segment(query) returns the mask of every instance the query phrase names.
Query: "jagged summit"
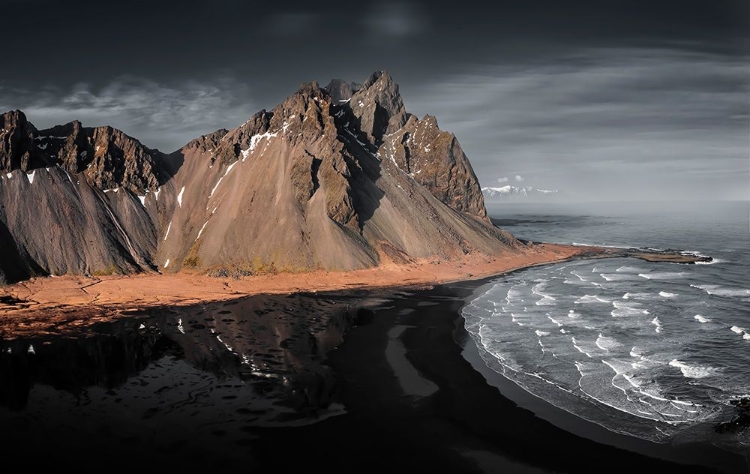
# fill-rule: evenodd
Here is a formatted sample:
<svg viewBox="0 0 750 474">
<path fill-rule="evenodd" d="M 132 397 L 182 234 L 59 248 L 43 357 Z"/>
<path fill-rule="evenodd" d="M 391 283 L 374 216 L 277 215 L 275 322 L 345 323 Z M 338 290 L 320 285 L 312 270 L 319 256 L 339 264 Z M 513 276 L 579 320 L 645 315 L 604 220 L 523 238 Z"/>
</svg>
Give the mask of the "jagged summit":
<svg viewBox="0 0 750 474">
<path fill-rule="evenodd" d="M 78 121 L 38 132 L 19 111 L 5 114 L 0 142 L 0 197 L 5 207 L 0 213 L 0 236 L 4 248 L 15 249 L 13 258 L 0 258 L 0 272 L 10 279 L 22 279 L 34 274 L 130 272 L 157 269 L 164 271 L 190 270 L 244 274 L 270 271 L 347 270 L 370 267 L 389 262 L 399 264 L 422 258 L 454 259 L 472 251 L 492 255 L 521 245 L 510 235 L 489 225 L 479 183 L 455 136 L 440 130 L 434 116 L 420 119 L 407 113 L 397 85 L 387 72 L 376 72 L 361 85 L 334 80 L 324 88 L 311 81 L 270 111 L 261 110 L 233 130 L 221 130 L 198 137 L 170 155 L 163 154 L 110 127 L 84 128 Z M 58 229 L 64 236 L 54 248 L 47 245 L 46 228 Z"/>
<path fill-rule="evenodd" d="M 13 110 L 0 115 L 0 171 L 10 171 L 14 169 L 20 169 L 24 171 L 47 165 L 49 161 L 42 158 L 41 154 L 35 152 L 34 139 L 38 131 L 27 119 L 25 114 L 19 110 Z"/>
<path fill-rule="evenodd" d="M 23 112 L 18 110 L 4 113 L 0 118 L 0 172 L 9 172 L 17 169 L 25 172 L 52 166 L 59 166 L 69 173 L 81 174 L 91 183 L 101 189 L 125 188 L 137 193 L 158 188 L 160 179 L 159 162 L 162 158 L 162 153 L 143 146 L 139 141 L 110 126 L 86 128 L 78 120 L 43 130 L 37 130 L 27 119 Z"/>
<path fill-rule="evenodd" d="M 335 104 L 349 101 L 354 93 L 362 88 L 362 84 L 352 83 L 339 79 L 332 79 L 325 89 L 330 95 Z"/>
</svg>

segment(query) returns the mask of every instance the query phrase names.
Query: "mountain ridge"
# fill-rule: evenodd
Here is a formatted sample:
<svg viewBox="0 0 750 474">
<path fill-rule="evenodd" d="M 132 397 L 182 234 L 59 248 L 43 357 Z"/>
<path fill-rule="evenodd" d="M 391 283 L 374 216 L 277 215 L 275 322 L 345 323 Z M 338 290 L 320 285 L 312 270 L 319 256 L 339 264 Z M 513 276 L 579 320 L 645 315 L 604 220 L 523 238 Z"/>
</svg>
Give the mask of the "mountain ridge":
<svg viewBox="0 0 750 474">
<path fill-rule="evenodd" d="M 0 141 L 0 243 L 13 254 L 0 259 L 0 272 L 9 282 L 47 274 L 95 274 L 185 270 L 239 275 L 272 271 L 351 270 L 391 263 L 402 264 L 421 258 L 453 259 L 472 251 L 488 255 L 519 249 L 520 244 L 511 235 L 490 225 L 478 181 L 455 136 L 439 129 L 434 117 L 419 118 L 407 113 L 397 85 L 387 72 L 376 72 L 361 85 L 333 80 L 326 88 L 309 82 L 272 110 L 261 110 L 233 130 L 221 129 L 194 139 L 174 153 L 164 154 L 111 127 L 84 128 L 78 121 L 39 132 L 19 110 L 3 114 Z M 51 246 L 53 232 L 63 236 Z"/>
<path fill-rule="evenodd" d="M 498 187 L 482 187 L 481 190 L 485 198 L 512 199 L 547 199 L 561 193 L 556 189 L 547 189 L 535 188 L 531 186 L 523 186 L 506 185 Z"/>
<path fill-rule="evenodd" d="M 161 160 L 164 154 L 146 147 L 136 139 L 111 126 L 85 127 L 77 120 L 38 131 L 20 109 L 0 114 L 0 171 L 9 172 L 17 169 L 26 172 L 45 167 L 59 166 L 72 174 L 84 173 L 91 182 L 103 189 L 125 186 L 133 191 L 154 190 L 166 177 L 161 176 L 157 163 Z"/>
</svg>

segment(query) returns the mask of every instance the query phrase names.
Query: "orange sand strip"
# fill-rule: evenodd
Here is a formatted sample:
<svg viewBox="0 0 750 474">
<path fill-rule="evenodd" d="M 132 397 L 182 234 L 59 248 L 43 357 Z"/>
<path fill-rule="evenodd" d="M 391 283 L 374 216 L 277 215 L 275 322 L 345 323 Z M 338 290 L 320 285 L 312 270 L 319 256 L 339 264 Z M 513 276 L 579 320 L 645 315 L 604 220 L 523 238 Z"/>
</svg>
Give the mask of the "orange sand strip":
<svg viewBox="0 0 750 474">
<path fill-rule="evenodd" d="M 6 337 L 28 333 L 43 333 L 47 331 L 59 330 L 61 326 L 76 326 L 111 319 L 128 312 L 156 307 L 188 305 L 233 299 L 247 295 L 326 291 L 348 289 L 369 289 L 406 286 L 421 286 L 478 279 L 522 268 L 561 261 L 583 255 L 602 254 L 603 248 L 549 244 L 538 244 L 519 252 L 492 258 L 481 255 L 469 255 L 459 261 L 424 260 L 403 265 L 385 264 L 375 268 L 345 272 L 316 271 L 311 273 L 250 276 L 236 280 L 188 273 L 93 277 L 70 276 L 38 278 L 1 288 L 0 295 L 15 297 L 26 302 L 18 305 L 0 305 L 0 335 Z"/>
</svg>

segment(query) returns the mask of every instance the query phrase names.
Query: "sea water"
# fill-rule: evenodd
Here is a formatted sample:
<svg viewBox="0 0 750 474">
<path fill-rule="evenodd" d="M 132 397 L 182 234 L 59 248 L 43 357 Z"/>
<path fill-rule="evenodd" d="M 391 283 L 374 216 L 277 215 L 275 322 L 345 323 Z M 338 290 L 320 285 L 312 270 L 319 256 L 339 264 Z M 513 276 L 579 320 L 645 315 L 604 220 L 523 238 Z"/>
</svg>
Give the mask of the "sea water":
<svg viewBox="0 0 750 474">
<path fill-rule="evenodd" d="M 534 395 L 573 414 L 616 432 L 660 442 L 706 442 L 745 450 L 750 444 L 750 435 L 742 432 L 716 433 L 717 423 L 731 419 L 735 409 L 729 401 L 750 396 L 750 243 L 747 201 L 710 203 L 601 205 L 589 206 L 515 204 L 489 207 L 495 222 L 519 238 L 538 241 L 676 250 L 714 257 L 710 264 L 689 265 L 647 262 L 630 258 L 576 261 L 528 269 L 499 278 L 491 288 L 462 309 L 466 326 L 487 365 Z"/>
</svg>

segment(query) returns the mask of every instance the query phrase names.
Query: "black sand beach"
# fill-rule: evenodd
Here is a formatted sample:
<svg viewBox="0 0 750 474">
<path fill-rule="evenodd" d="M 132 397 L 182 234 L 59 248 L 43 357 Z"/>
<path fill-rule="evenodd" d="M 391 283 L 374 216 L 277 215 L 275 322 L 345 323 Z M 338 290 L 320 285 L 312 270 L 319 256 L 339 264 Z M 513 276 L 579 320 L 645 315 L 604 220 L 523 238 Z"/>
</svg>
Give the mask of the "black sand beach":
<svg viewBox="0 0 750 474">
<path fill-rule="evenodd" d="M 329 357 L 329 363 L 343 380 L 342 401 L 351 413 L 347 416 L 325 422 L 333 431 L 330 440 L 339 439 L 340 443 L 332 443 L 348 453 L 338 467 L 345 470 L 352 460 L 365 460 L 360 467 L 377 470 L 467 472 L 600 472 L 615 469 L 626 471 L 641 469 L 651 472 L 707 472 L 709 466 L 730 472 L 747 472 L 744 459 L 710 447 L 691 447 L 675 450 L 611 433 L 598 426 L 582 421 L 535 398 L 486 368 L 458 316 L 464 300 L 473 293 L 478 285 L 469 283 L 443 286 L 430 291 L 400 294 L 389 309 L 380 309 L 371 323 L 351 330 L 342 345 Z M 496 386 L 504 390 L 515 389 L 513 394 L 532 406 L 544 404 L 546 413 L 562 424 L 576 425 L 576 430 L 593 438 L 646 451 L 654 457 L 648 457 L 576 436 L 556 427 L 504 397 Z M 656 457 L 685 461 L 705 467 L 671 463 Z"/>
<path fill-rule="evenodd" d="M 748 472 L 744 458 L 706 446 L 671 448 L 620 436 L 567 414 L 531 396 L 485 367 L 463 325 L 459 310 L 483 283 L 448 284 L 429 290 L 406 290 L 381 294 L 330 294 L 252 297 L 243 299 L 109 323 L 91 333 L 55 339 L 5 341 L 0 360 L 2 391 L 0 454 L 6 467 L 29 468 L 68 465 L 81 471 L 156 469 L 173 470 L 240 469 L 252 472 L 330 471 L 339 472 L 589 472 L 643 470 L 647 472 Z M 244 363 L 240 353 L 254 353 L 252 363 Z M 520 405 L 538 411 L 547 421 Z"/>
</svg>

